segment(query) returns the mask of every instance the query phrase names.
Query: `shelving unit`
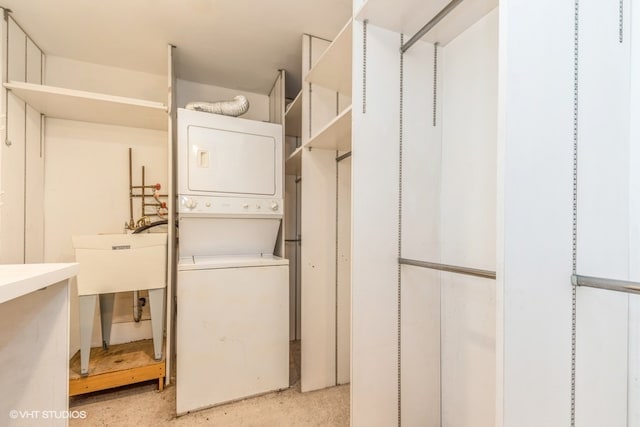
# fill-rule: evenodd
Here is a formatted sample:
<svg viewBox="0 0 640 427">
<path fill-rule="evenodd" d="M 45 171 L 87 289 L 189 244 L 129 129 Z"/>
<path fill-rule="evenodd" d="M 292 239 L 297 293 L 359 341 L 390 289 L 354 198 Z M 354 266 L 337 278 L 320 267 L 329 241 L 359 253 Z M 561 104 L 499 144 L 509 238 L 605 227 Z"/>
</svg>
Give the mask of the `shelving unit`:
<svg viewBox="0 0 640 427">
<path fill-rule="evenodd" d="M 423 27 L 429 20 L 434 17 L 452 1 L 450 0 L 437 0 L 429 2 L 418 0 L 398 0 L 391 9 L 386 0 L 367 0 L 356 14 L 356 19 L 361 21 L 368 20 L 372 24 L 398 33 L 402 33 L 410 37 Z M 433 43 L 437 42 L 444 46 L 470 26 L 498 6 L 498 0 L 466 0 L 461 3 L 435 26 L 422 40 Z"/>
<path fill-rule="evenodd" d="M 290 157 L 291 169 L 296 168 L 300 157 L 299 211 L 301 307 L 301 390 L 305 392 L 350 382 L 351 280 L 351 161 L 348 156 L 338 160 L 335 151 L 350 151 L 352 134 L 352 63 L 353 59 L 354 21 L 350 18 L 332 42 L 306 35 L 303 39 L 303 63 L 302 148 Z"/>
<path fill-rule="evenodd" d="M 349 151 L 351 148 L 351 127 L 352 107 L 348 106 L 344 111 L 328 124 L 306 143 L 302 146 L 297 148 L 286 160 L 285 165 L 285 171 L 287 175 L 299 175 L 301 170 L 301 160 L 303 148 L 311 148 L 344 151 Z"/>
<path fill-rule="evenodd" d="M 302 92 L 299 92 L 295 98 L 287 108 L 285 112 L 285 135 L 288 136 L 301 137 L 301 125 L 302 103 Z"/>
<path fill-rule="evenodd" d="M 301 154 L 304 147 L 299 147 L 286 159 L 285 166 L 285 175 L 300 175 L 301 167 Z"/>
<path fill-rule="evenodd" d="M 342 151 L 347 151 L 351 150 L 351 131 L 352 107 L 350 106 L 329 123 L 307 142 L 304 147 L 335 150 Z"/>
<path fill-rule="evenodd" d="M 81 121 L 160 130 L 167 130 L 167 105 L 158 102 L 96 93 L 42 85 L 11 81 L 3 86 L 38 111 L 48 117 Z"/>
<path fill-rule="evenodd" d="M 353 21 L 350 19 L 305 77 L 305 81 L 319 85 L 329 89 L 335 90 L 344 95 L 351 96 L 352 86 L 351 78 L 352 72 L 352 33 Z"/>
</svg>

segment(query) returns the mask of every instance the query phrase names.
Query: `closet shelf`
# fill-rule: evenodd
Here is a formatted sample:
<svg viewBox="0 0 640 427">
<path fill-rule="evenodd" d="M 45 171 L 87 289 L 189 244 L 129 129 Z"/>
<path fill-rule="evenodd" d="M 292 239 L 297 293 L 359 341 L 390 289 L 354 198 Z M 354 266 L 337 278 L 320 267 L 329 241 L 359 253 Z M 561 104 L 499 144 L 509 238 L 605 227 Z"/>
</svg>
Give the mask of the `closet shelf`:
<svg viewBox="0 0 640 427">
<path fill-rule="evenodd" d="M 289 105 L 285 113 L 285 135 L 288 136 L 301 137 L 301 129 L 302 107 L 302 92 L 299 92 L 295 98 Z"/>
<path fill-rule="evenodd" d="M 300 175 L 301 167 L 301 154 L 303 147 L 299 147 L 286 159 L 285 166 L 285 174 L 288 175 L 296 175 L 296 176 Z"/>
<path fill-rule="evenodd" d="M 349 106 L 341 113 L 314 136 L 303 146 L 306 147 L 321 149 L 331 149 L 341 151 L 351 151 L 351 138 L 352 106 Z"/>
<path fill-rule="evenodd" d="M 352 90 L 352 31 L 353 23 L 350 19 L 333 41 L 327 48 L 314 65 L 305 77 L 305 81 L 330 89 L 335 90 L 342 94 L 350 97 Z"/>
<path fill-rule="evenodd" d="M 427 2 L 423 0 L 397 0 L 393 8 L 389 8 L 388 1 L 380 0 L 366 0 L 355 16 L 360 21 L 368 20 L 370 24 L 384 28 L 405 35 L 405 41 L 412 36 L 444 8 L 452 0 L 436 0 Z M 444 45 L 448 43 L 492 10 L 498 6 L 498 0 L 466 0 L 461 3 L 445 17 L 428 33 L 421 39 L 429 42 Z"/>
<path fill-rule="evenodd" d="M 163 130 L 167 130 L 168 124 L 167 106 L 159 102 L 116 96 L 42 85 L 11 81 L 3 86 L 36 110 L 48 117 L 81 121 L 133 127 Z"/>
</svg>

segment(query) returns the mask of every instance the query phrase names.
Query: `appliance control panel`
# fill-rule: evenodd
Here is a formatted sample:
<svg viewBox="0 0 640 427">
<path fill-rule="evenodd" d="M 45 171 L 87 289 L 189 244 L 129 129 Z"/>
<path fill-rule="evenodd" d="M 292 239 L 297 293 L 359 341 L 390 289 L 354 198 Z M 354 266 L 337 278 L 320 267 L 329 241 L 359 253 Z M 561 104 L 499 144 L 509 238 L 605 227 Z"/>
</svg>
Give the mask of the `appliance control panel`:
<svg viewBox="0 0 640 427">
<path fill-rule="evenodd" d="M 283 215 L 283 200 L 275 198 L 271 199 L 267 198 L 245 198 L 180 195 L 178 199 L 178 212 L 184 214 L 225 215 L 241 215 L 245 214 L 258 215 Z"/>
</svg>

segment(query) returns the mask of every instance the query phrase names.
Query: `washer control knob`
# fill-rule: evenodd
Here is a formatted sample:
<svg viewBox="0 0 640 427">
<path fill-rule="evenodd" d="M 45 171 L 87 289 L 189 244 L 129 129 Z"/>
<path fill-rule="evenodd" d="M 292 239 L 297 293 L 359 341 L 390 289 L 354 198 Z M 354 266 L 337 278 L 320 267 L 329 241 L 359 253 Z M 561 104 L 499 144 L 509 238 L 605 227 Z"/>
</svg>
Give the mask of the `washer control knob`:
<svg viewBox="0 0 640 427">
<path fill-rule="evenodd" d="M 256 209 L 260 210 L 262 206 L 260 204 L 256 204 Z"/>
<path fill-rule="evenodd" d="M 272 201 L 270 206 L 272 211 L 277 211 L 279 209 L 279 205 L 276 201 Z"/>
<path fill-rule="evenodd" d="M 190 209 L 191 210 L 197 207 L 197 201 L 191 198 L 187 198 L 184 202 L 186 208 Z"/>
<path fill-rule="evenodd" d="M 210 201 L 209 203 L 208 201 L 205 205 L 207 206 L 205 207 L 210 207 L 211 205 Z"/>
<path fill-rule="evenodd" d="M 244 209 L 248 209 L 249 208 L 249 204 L 248 203 L 244 203 L 243 206 Z"/>
</svg>

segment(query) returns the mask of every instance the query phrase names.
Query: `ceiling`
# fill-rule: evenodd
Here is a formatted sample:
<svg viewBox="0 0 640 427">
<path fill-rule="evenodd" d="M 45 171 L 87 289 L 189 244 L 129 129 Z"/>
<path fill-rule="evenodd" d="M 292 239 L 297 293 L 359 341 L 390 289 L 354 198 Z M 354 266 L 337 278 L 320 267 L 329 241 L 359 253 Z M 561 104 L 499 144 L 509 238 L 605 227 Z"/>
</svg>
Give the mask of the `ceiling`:
<svg viewBox="0 0 640 427">
<path fill-rule="evenodd" d="M 163 75 L 167 74 L 167 43 L 177 46 L 177 75 L 182 79 L 240 90 L 267 94 L 273 85 L 278 68 L 287 70 L 287 97 L 294 97 L 301 85 L 301 37 L 304 33 L 331 40 L 347 21 L 352 12 L 351 0 L 120 0 L 98 1 L 76 0 L 2 0 L 2 6 L 12 10 L 12 16 L 47 54 L 89 62 Z"/>
</svg>

